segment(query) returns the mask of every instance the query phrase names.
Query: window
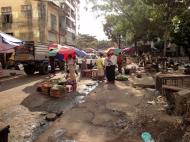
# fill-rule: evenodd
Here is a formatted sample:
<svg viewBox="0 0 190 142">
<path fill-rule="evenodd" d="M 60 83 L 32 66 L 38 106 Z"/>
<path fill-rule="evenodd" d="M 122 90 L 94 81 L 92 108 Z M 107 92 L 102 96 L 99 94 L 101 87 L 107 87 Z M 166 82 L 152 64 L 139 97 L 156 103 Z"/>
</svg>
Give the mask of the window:
<svg viewBox="0 0 190 142">
<path fill-rule="evenodd" d="M 57 24 L 57 20 L 55 15 L 51 14 L 51 30 L 52 30 L 56 31 Z"/>
<path fill-rule="evenodd" d="M 76 38 L 75 34 L 72 34 L 72 40 L 75 40 Z"/>
<path fill-rule="evenodd" d="M 11 24 L 12 22 L 12 11 L 11 7 L 3 7 L 1 8 L 2 18 L 2 24 Z"/>
<path fill-rule="evenodd" d="M 21 5 L 21 12 L 23 16 L 28 18 L 32 18 L 32 6 L 30 5 Z"/>
<path fill-rule="evenodd" d="M 60 28 L 63 33 L 65 30 L 65 18 L 66 17 L 62 16 L 60 18 Z"/>
</svg>

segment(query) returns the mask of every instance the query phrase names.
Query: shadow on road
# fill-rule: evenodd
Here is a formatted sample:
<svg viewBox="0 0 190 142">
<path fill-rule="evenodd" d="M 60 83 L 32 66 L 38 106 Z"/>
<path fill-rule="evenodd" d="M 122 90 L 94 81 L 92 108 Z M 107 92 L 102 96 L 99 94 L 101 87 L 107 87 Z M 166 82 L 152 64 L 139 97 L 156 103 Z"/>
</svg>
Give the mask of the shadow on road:
<svg viewBox="0 0 190 142">
<path fill-rule="evenodd" d="M 39 80 L 40 81 L 42 79 L 48 79 L 48 76 L 46 75 L 44 76 L 37 74 L 30 76 L 25 75 L 21 75 L 10 79 L 9 80 L 1 81 L 0 88 L 0 92 L 3 91 L 4 91 L 15 88 L 16 87 L 21 86 L 25 84 L 30 84 L 28 83 L 34 82 Z"/>
<path fill-rule="evenodd" d="M 76 103 L 76 99 L 75 101 L 76 96 L 81 95 L 77 92 L 71 93 L 70 94 L 66 94 L 62 97 L 60 98 L 56 98 L 46 95 L 40 94 L 40 93 L 36 91 L 38 82 L 37 84 L 33 85 L 34 86 L 29 86 L 23 89 L 24 92 L 29 93 L 30 93 L 29 96 L 24 99 L 21 104 L 22 105 L 26 107 L 31 111 L 37 111 L 44 112 L 42 111 L 49 112 L 58 112 L 63 111 L 67 109 L 72 108 Z"/>
</svg>

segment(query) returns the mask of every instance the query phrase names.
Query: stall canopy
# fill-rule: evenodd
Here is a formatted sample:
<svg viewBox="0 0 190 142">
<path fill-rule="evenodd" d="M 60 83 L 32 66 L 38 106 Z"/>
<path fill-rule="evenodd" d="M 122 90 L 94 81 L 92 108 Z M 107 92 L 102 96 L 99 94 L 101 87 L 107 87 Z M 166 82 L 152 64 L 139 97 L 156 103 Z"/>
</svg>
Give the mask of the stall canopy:
<svg viewBox="0 0 190 142">
<path fill-rule="evenodd" d="M 23 41 L 18 39 L 14 37 L 9 35 L 2 32 L 0 32 L 0 53 L 9 53 L 15 51 L 12 49 L 23 44 Z"/>
</svg>

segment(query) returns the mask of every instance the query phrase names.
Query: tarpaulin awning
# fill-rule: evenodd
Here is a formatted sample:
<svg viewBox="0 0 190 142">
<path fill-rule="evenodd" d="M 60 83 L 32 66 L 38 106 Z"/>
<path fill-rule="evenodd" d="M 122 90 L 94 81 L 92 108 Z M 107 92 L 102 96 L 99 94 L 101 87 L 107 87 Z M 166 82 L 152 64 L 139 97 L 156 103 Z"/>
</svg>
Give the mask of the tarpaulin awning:
<svg viewBox="0 0 190 142">
<path fill-rule="evenodd" d="M 9 53 L 14 51 L 13 48 L 14 48 L 21 45 L 22 43 L 23 45 L 23 41 L 20 40 L 14 37 L 9 35 L 2 32 L 0 32 L 0 53 Z"/>
</svg>

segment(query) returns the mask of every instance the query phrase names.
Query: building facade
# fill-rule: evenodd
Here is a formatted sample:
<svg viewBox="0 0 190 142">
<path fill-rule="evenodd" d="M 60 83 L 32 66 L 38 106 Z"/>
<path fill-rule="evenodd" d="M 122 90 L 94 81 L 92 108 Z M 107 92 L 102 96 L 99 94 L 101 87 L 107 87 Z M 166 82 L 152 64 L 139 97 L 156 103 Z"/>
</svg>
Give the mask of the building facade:
<svg viewBox="0 0 190 142">
<path fill-rule="evenodd" d="M 62 0 L 63 6 L 63 8 L 66 13 L 66 41 L 67 43 L 72 45 L 76 38 L 77 35 L 78 37 L 79 22 L 78 22 L 80 17 L 79 16 L 79 7 L 80 1 L 78 0 Z"/>
<path fill-rule="evenodd" d="M 17 0 L 11 1 L 13 0 L 7 0 L 6 3 L 0 0 L 0 18 L 1 16 L 0 25 L 0 30 L 4 32 L 12 35 L 16 37 L 25 41 L 32 41 L 44 43 L 55 42 L 62 44 L 75 44 L 75 38 L 77 34 L 77 28 L 76 24 L 77 19 L 79 0 L 56 0 L 52 1 L 46 0 Z"/>
</svg>

